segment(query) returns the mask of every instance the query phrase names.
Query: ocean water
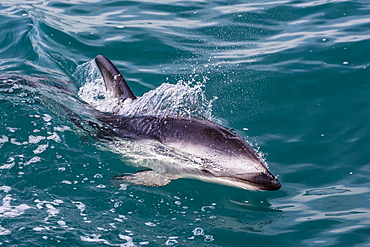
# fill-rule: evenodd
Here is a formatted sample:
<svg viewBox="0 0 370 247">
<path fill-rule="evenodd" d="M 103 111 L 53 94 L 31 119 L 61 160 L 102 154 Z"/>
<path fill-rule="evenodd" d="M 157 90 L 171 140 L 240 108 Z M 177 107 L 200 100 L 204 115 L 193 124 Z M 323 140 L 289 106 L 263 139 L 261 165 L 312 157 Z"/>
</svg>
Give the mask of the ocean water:
<svg viewBox="0 0 370 247">
<path fill-rule="evenodd" d="M 100 1 L 16 1 L 0 3 L 0 122 L 0 244 L 6 246 L 311 246 L 370 246 L 370 148 L 370 95 L 369 90 L 370 66 L 370 2 L 364 0 L 348 1 L 343 0 L 231 1 L 198 0 L 194 1 Z M 210 119 L 234 130 L 249 141 L 264 155 L 272 173 L 278 175 L 282 185 L 281 190 L 270 192 L 249 191 L 187 179 L 179 179 L 166 186 L 157 188 L 113 183 L 111 178 L 120 173 L 135 172 L 135 168 L 126 165 L 119 154 L 99 147 L 99 140 L 78 129 L 70 119 L 75 114 L 86 120 L 93 118 L 86 111 L 86 102 L 96 108 L 107 110 L 99 95 L 103 87 L 91 61 L 98 54 L 105 55 L 115 63 L 137 95 L 145 99 L 134 105 L 131 113 L 148 111 L 166 115 L 196 115 Z"/>
</svg>

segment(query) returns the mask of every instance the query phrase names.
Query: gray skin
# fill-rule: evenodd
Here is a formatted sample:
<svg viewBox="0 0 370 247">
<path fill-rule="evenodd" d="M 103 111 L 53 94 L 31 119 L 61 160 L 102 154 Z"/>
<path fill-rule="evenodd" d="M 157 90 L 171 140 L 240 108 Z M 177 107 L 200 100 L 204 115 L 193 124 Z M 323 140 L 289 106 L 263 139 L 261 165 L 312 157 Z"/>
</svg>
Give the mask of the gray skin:
<svg viewBox="0 0 370 247">
<path fill-rule="evenodd" d="M 157 142 L 184 156 L 194 157 L 198 161 L 195 165 L 184 162 L 175 165 L 167 164 L 158 169 L 158 162 L 153 165 L 146 165 L 150 169 L 140 171 L 135 174 L 127 174 L 115 178 L 123 181 L 151 186 L 162 186 L 180 177 L 196 179 L 251 190 L 277 190 L 282 186 L 277 178 L 270 173 L 265 162 L 251 146 L 248 142 L 219 125 L 210 121 L 193 117 L 189 118 L 159 117 L 149 116 L 127 117 L 118 115 L 101 113 L 97 115 L 98 120 L 106 124 L 107 133 L 112 136 L 137 141 L 146 140 Z M 123 101 L 128 98 L 132 100 L 137 99 L 120 73 L 110 60 L 100 54 L 94 59 L 103 77 L 107 91 L 113 96 Z M 162 179 L 162 182 L 153 182 L 154 178 Z"/>
</svg>

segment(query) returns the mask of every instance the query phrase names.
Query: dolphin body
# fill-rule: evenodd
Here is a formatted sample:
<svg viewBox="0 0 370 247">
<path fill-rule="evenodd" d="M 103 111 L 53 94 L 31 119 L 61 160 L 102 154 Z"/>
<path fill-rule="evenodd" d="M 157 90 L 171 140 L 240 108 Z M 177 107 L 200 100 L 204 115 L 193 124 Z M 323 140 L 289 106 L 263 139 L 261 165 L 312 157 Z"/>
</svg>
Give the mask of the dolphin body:
<svg viewBox="0 0 370 247">
<path fill-rule="evenodd" d="M 116 140 L 112 146 L 121 153 L 128 157 L 129 162 L 135 166 L 148 168 L 134 173 L 116 176 L 115 179 L 123 182 L 156 187 L 168 184 L 174 179 L 181 178 L 190 178 L 251 190 L 263 190 L 268 191 L 277 190 L 282 186 L 277 178 L 271 174 L 265 162 L 246 140 L 235 135 L 221 126 L 213 122 L 193 117 L 185 118 L 168 117 L 140 116 L 129 117 L 113 114 L 99 113 L 96 118 L 106 125 L 102 129 L 106 136 L 113 136 Z M 123 102 L 137 99 L 121 74 L 111 61 L 102 55 L 98 55 L 95 60 L 104 80 L 106 89 L 109 95 Z M 124 141 L 116 141 L 119 139 Z"/>
</svg>

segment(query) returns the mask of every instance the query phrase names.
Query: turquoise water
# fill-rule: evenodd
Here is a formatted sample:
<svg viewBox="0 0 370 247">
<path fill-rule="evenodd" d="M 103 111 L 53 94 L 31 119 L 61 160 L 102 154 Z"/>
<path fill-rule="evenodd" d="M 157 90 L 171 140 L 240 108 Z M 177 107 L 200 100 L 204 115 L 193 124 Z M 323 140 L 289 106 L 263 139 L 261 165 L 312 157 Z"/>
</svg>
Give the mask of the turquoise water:
<svg viewBox="0 0 370 247">
<path fill-rule="evenodd" d="M 0 4 L 0 105 L 0 149 L 2 154 L 0 158 L 0 243 L 6 246 L 336 246 L 369 246 L 370 205 L 369 98 L 370 58 L 370 3 L 366 1 L 323 0 L 311 1 L 183 1 L 72 1 L 14 1 Z M 254 192 L 182 178 L 160 188 L 113 184 L 111 178 L 119 173 L 136 171 L 124 163 L 119 154 L 99 147 L 99 141 L 75 127 L 68 116 L 74 113 L 89 119 L 79 93 L 80 88 L 97 78 L 90 71 L 82 72 L 97 54 L 103 54 L 112 60 L 127 79 L 136 95 L 140 96 L 168 82 L 176 90 L 174 96 L 186 91 L 191 96 L 182 98 L 184 105 L 193 109 L 192 114 L 202 115 L 233 129 L 251 142 L 264 154 L 273 174 L 278 174 L 283 188 L 273 192 Z M 165 98 L 158 97 L 154 104 L 166 103 Z M 177 110 L 169 104 L 162 111 Z"/>
</svg>

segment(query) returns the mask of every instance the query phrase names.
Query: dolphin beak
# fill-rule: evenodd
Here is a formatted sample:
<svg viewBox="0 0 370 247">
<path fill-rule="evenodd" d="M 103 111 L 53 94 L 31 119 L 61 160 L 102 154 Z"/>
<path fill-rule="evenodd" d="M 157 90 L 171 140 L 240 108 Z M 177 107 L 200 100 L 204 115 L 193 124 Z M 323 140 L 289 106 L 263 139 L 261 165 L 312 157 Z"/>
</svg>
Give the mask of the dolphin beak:
<svg viewBox="0 0 370 247">
<path fill-rule="evenodd" d="M 252 181 L 260 186 L 259 188 L 262 190 L 272 191 L 277 190 L 281 188 L 281 184 L 276 177 L 269 173 L 262 173 L 253 177 Z"/>
<path fill-rule="evenodd" d="M 275 176 L 268 172 L 269 173 L 261 172 L 263 173 L 253 174 L 239 174 L 235 176 L 235 178 L 242 182 L 253 185 L 257 190 L 270 191 L 272 191 L 277 190 L 281 188 L 281 184 Z"/>
</svg>

